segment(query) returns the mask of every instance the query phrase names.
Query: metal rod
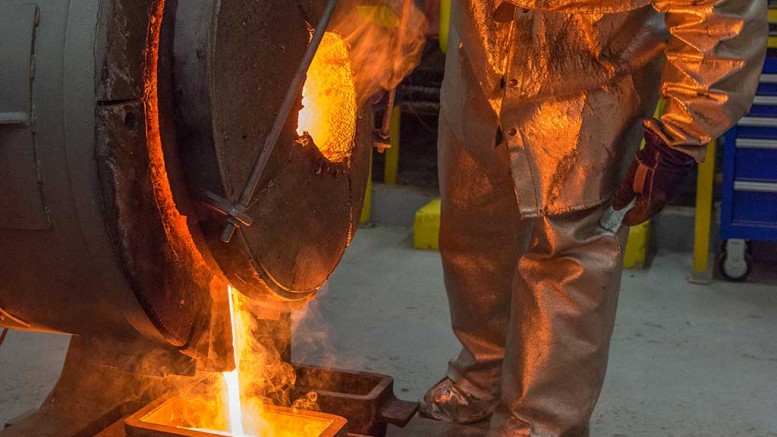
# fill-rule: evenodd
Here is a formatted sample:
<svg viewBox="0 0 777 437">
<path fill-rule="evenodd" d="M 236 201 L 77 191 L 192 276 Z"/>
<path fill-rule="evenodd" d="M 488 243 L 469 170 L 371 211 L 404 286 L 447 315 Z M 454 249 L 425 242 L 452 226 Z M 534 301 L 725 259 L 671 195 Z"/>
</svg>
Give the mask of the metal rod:
<svg viewBox="0 0 777 437">
<path fill-rule="evenodd" d="M 383 117 L 378 135 L 383 140 L 390 140 L 390 130 L 392 115 L 396 97 L 397 88 L 399 84 L 397 82 L 388 92 L 388 100 L 386 110 Z M 402 55 L 403 47 L 403 39 L 410 11 L 411 0 L 404 0 L 402 6 L 400 18 L 397 30 L 397 34 L 396 53 L 397 59 L 404 59 Z M 391 71 L 392 76 L 391 80 L 394 80 L 393 76 L 394 70 Z"/>
<path fill-rule="evenodd" d="M 757 105 L 768 105 L 773 106 L 777 105 L 777 96 L 771 96 L 755 95 L 753 103 Z"/>
<path fill-rule="evenodd" d="M 761 182 L 739 181 L 735 181 L 734 187 L 735 191 L 759 192 L 770 193 L 777 193 L 777 183 L 771 182 Z"/>
<path fill-rule="evenodd" d="M 762 74 L 759 82 L 771 84 L 777 83 L 777 74 Z"/>
<path fill-rule="evenodd" d="M 390 136 L 390 130 L 392 114 L 395 103 L 396 86 L 389 91 L 388 97 L 388 101 L 386 109 L 384 113 L 379 134 L 380 138 L 384 140 L 388 140 Z"/>
<path fill-rule="evenodd" d="M 760 149 L 777 149 L 777 141 L 769 139 L 759 139 L 741 138 L 737 138 L 735 144 L 737 148 Z"/>
<path fill-rule="evenodd" d="M 777 119 L 766 117 L 749 117 L 743 117 L 737 124 L 738 126 L 755 127 L 777 127 Z"/>
<path fill-rule="evenodd" d="M 264 145 L 254 165 L 250 176 L 243 189 L 237 205 L 238 209 L 245 209 L 252 199 L 262 175 L 292 108 L 300 92 L 310 66 L 330 22 L 339 0 L 329 0 L 320 20 L 316 27 L 313 37 L 305 52 L 301 62 L 289 87 L 272 127 L 265 140 Z M 228 222 L 222 233 L 221 238 L 222 242 L 229 242 L 237 229 L 238 221 L 229 216 Z"/>
<path fill-rule="evenodd" d="M 28 114 L 24 112 L 0 112 L 0 125 L 25 125 L 29 124 L 30 118 Z"/>
</svg>

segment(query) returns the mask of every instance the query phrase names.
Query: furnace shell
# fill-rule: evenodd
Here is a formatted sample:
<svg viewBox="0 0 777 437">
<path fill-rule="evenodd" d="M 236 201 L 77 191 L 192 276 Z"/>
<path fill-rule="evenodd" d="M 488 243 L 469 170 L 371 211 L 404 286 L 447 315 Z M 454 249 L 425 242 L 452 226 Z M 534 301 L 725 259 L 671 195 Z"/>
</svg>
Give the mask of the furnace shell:
<svg viewBox="0 0 777 437">
<path fill-rule="evenodd" d="M 370 120 L 361 114 L 354 153 L 345 163 L 332 166 L 311 150 L 299 147 L 294 133 L 296 116 L 291 117 L 249 211 L 255 222 L 228 245 L 217 240 L 225 218 L 206 207 L 206 191 L 233 202 L 251 166 L 309 38 L 307 15 L 296 2 L 261 0 L 246 2 L 135 0 L 40 0 L 34 3 L 0 0 L 0 134 L 0 306 L 0 326 L 127 339 L 140 335 L 217 367 L 229 367 L 231 329 L 224 310 L 228 281 L 253 298 L 283 309 L 312 298 L 334 269 L 355 230 L 366 183 L 370 145 Z"/>
</svg>

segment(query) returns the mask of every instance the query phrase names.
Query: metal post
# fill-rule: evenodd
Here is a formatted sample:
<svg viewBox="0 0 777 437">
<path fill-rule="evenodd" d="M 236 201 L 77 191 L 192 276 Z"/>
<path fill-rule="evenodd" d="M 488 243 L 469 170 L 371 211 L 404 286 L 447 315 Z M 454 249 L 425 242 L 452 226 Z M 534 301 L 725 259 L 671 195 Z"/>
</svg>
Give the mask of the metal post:
<svg viewBox="0 0 777 437">
<path fill-rule="evenodd" d="M 716 141 L 712 141 L 707 147 L 706 159 L 698 168 L 694 237 L 693 266 L 690 282 L 696 283 L 709 284 L 712 278 L 712 270 L 710 260 L 710 236 L 712 216 L 714 175 L 716 154 Z"/>
<path fill-rule="evenodd" d="M 400 146 L 401 116 L 401 107 L 398 105 L 390 109 L 391 116 L 390 119 L 389 135 L 391 147 L 387 149 L 385 154 L 384 175 L 384 182 L 387 184 L 396 184 L 397 182 L 399 160 Z"/>
</svg>

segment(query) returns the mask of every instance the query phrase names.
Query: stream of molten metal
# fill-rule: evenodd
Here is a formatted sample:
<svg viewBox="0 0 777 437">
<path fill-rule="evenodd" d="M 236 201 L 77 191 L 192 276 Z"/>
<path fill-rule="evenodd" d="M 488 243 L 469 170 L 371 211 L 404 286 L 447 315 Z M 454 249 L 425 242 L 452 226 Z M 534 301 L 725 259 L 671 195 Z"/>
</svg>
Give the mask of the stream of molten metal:
<svg viewBox="0 0 777 437">
<path fill-rule="evenodd" d="M 229 286 L 229 306 L 231 322 L 234 358 L 236 368 L 232 371 L 223 373 L 225 382 L 229 417 L 230 433 L 235 436 L 246 436 L 243 428 L 242 411 L 242 403 L 240 393 L 239 366 L 240 354 L 240 345 L 239 336 L 241 332 L 240 320 L 236 309 L 237 305 L 236 301 L 238 292 L 233 287 Z"/>
<path fill-rule="evenodd" d="M 331 162 L 339 162 L 348 158 L 354 146 L 357 113 L 356 104 L 356 93 L 350 63 L 348 47 L 343 39 L 335 33 L 327 32 L 310 66 L 303 90 L 302 108 L 298 118 L 298 134 L 302 137 L 307 134 L 324 157 Z M 261 402 L 251 390 L 241 394 L 241 382 L 244 388 L 261 380 L 261 384 L 272 386 L 274 380 L 282 381 L 291 366 L 278 366 L 268 351 L 252 343 L 250 314 L 246 313 L 240 293 L 230 286 L 228 292 L 235 366 L 235 370 L 223 373 L 224 391 L 222 395 L 225 408 L 223 420 L 228 421 L 228 429 L 231 436 L 242 437 L 272 437 L 276 434 L 275 423 L 264 416 Z M 256 363 L 262 363 L 263 370 L 255 369 Z M 246 373 L 241 375 L 241 363 L 242 359 Z"/>
<path fill-rule="evenodd" d="M 231 435 L 242 436 L 246 435 L 243 429 L 242 420 L 242 403 L 240 397 L 238 369 L 223 374 L 227 388 L 228 403 L 230 430 Z"/>
</svg>

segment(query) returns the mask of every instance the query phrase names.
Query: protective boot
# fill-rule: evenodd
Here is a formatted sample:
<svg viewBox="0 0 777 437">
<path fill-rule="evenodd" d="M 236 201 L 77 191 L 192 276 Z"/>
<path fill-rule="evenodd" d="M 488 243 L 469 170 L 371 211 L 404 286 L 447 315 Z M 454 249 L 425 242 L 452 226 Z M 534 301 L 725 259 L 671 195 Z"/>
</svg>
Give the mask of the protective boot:
<svg viewBox="0 0 777 437">
<path fill-rule="evenodd" d="M 423 415 L 440 421 L 464 424 L 477 422 L 488 418 L 493 412 L 497 404 L 497 399 L 488 400 L 479 398 L 465 391 L 449 378 L 445 378 L 426 392 L 421 402 L 420 411 Z"/>
</svg>

